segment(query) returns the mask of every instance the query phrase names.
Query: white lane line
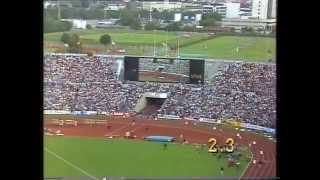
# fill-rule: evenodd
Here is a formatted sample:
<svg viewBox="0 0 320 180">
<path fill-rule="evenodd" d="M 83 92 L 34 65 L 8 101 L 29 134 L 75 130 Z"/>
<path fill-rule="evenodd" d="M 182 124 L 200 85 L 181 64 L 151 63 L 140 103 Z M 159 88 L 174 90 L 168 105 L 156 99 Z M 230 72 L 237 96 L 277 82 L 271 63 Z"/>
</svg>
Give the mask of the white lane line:
<svg viewBox="0 0 320 180">
<path fill-rule="evenodd" d="M 57 158 L 61 160 L 68 165 L 72 167 L 81 172 L 87 176 L 95 180 L 100 180 L 79 167 L 66 160 L 60 156 L 55 153 L 51 151 L 46 147 L 45 146 L 45 151 L 53 155 Z"/>
<path fill-rule="evenodd" d="M 251 154 L 250 162 L 248 164 L 244 170 L 239 178 L 239 180 L 241 180 L 241 179 L 244 175 L 248 169 L 251 164 L 253 158 L 253 154 L 250 148 L 249 149 L 249 150 Z"/>
</svg>

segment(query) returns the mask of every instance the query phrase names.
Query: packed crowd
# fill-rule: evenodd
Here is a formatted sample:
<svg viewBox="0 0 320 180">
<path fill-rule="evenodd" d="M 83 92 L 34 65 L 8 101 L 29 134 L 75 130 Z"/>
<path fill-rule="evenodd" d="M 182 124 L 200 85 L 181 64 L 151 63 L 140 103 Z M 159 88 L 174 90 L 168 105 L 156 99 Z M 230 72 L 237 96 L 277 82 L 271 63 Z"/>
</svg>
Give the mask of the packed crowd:
<svg viewBox="0 0 320 180">
<path fill-rule="evenodd" d="M 239 118 L 248 123 L 260 125 L 267 127 L 274 127 L 276 118 L 275 105 L 276 101 L 275 82 L 275 65 L 271 64 L 237 63 L 230 63 L 223 69 L 218 71 L 218 74 L 210 82 L 203 85 L 199 84 L 165 83 L 145 82 L 124 82 L 117 80 L 116 74 L 117 64 L 115 60 L 109 58 L 97 57 L 82 57 L 46 56 L 44 62 L 44 106 L 45 110 L 97 111 L 98 112 L 135 112 L 135 108 L 141 96 L 146 92 L 152 92 L 167 93 L 168 97 L 156 113 L 198 118 L 203 117 L 215 119 L 218 118 Z"/>
<path fill-rule="evenodd" d="M 56 56 L 46 56 L 44 62 L 44 108 L 50 110 L 69 110 L 74 111 L 78 110 L 87 111 L 103 111 L 108 108 L 111 111 L 120 111 L 119 107 L 120 99 L 124 92 L 121 91 L 121 84 L 117 80 L 116 73 L 117 65 L 115 60 L 102 57 L 96 57 L 92 58 L 73 56 Z"/>
<path fill-rule="evenodd" d="M 115 79 L 116 63 L 114 59 L 108 59 L 105 57 L 93 57 L 93 58 L 77 56 L 64 56 L 52 55 L 44 57 L 44 78 L 45 82 L 53 82 L 58 83 L 56 82 L 71 83 L 83 83 L 90 82 L 88 83 L 97 82 L 105 82 L 106 80 L 111 81 Z"/>
<path fill-rule="evenodd" d="M 180 89 L 175 90 L 177 94 L 167 100 L 165 104 L 162 106 L 161 113 L 181 116 L 185 116 L 198 118 L 203 117 L 215 119 L 220 118 L 229 119 L 227 118 L 237 119 L 241 119 L 248 123 L 261 125 L 267 127 L 274 127 L 276 118 L 276 93 L 275 89 L 276 85 L 276 72 L 275 65 L 236 63 L 233 64 L 230 64 L 215 77 L 212 84 L 206 84 L 202 86 L 194 85 L 185 85 Z"/>
</svg>

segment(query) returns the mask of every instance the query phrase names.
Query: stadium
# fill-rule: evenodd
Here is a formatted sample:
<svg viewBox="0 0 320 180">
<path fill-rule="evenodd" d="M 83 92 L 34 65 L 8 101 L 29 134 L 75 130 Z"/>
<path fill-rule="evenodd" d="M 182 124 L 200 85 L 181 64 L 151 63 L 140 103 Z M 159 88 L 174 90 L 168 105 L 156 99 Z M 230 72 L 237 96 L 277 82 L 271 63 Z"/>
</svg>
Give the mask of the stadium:
<svg viewBox="0 0 320 180">
<path fill-rule="evenodd" d="M 97 55 L 93 56 L 82 54 L 46 54 L 44 58 L 44 91 L 45 177 L 70 176 L 86 176 L 92 179 L 105 176 L 144 177 L 232 177 L 238 179 L 247 177 L 262 178 L 271 178 L 276 176 L 276 95 L 275 91 L 276 67 L 275 63 L 261 63 L 230 61 L 216 61 L 201 59 L 181 58 Z M 232 143 L 228 142 L 232 137 Z"/>
</svg>

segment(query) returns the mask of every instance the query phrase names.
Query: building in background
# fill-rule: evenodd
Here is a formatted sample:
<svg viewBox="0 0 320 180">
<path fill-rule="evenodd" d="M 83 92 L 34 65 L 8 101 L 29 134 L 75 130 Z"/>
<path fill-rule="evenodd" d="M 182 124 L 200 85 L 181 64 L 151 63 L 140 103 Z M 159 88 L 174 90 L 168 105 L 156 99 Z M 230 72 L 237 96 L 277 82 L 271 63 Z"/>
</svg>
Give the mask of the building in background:
<svg viewBox="0 0 320 180">
<path fill-rule="evenodd" d="M 239 18 L 240 16 L 240 3 L 236 3 L 230 2 L 225 4 L 226 8 L 226 16 L 224 17 L 229 18 Z"/>
<path fill-rule="evenodd" d="M 174 18 L 174 22 L 180 22 L 181 20 L 182 14 L 180 13 L 175 13 Z"/>
<path fill-rule="evenodd" d="M 54 7 L 58 6 L 58 3 L 55 1 L 44 1 L 43 7 L 45 8 L 43 9 L 47 9 L 49 7 Z M 70 2 L 66 1 L 59 1 L 60 8 L 61 7 L 65 7 L 72 8 L 72 4 Z"/>
<path fill-rule="evenodd" d="M 87 25 L 87 21 L 83 20 L 82 20 L 77 19 L 73 20 L 73 27 L 77 29 L 86 29 Z"/>
<path fill-rule="evenodd" d="M 240 18 L 245 19 L 247 19 L 252 16 L 252 13 L 251 8 L 240 8 Z"/>
<path fill-rule="evenodd" d="M 207 14 L 205 13 L 210 13 L 214 12 L 214 6 L 210 4 L 205 4 L 207 5 L 203 5 L 202 8 L 202 13 Z"/>
<path fill-rule="evenodd" d="M 183 3 L 181 8 L 182 8 L 186 11 L 190 11 L 194 12 L 197 11 L 195 12 L 199 11 L 203 11 L 204 7 L 204 6 L 199 3 L 190 2 L 188 3 Z"/>
<path fill-rule="evenodd" d="M 127 5 L 121 2 L 115 2 L 117 3 L 111 3 L 106 5 L 108 6 L 103 9 L 106 10 L 110 10 L 117 11 L 125 8 L 126 6 Z"/>
<path fill-rule="evenodd" d="M 269 1 L 271 0 L 253 0 L 252 3 L 252 16 L 253 18 L 262 19 L 267 19 L 268 17 Z"/>
<path fill-rule="evenodd" d="M 61 21 L 67 21 L 72 23 L 73 27 L 73 28 L 78 29 L 86 29 L 87 27 L 87 22 L 86 20 L 76 19 L 61 19 Z"/>
<path fill-rule="evenodd" d="M 268 14 L 268 18 L 276 18 L 276 14 L 277 4 L 277 0 L 270 0 L 269 2 L 270 6 L 269 4 Z"/>
<path fill-rule="evenodd" d="M 182 5 L 182 2 L 171 2 L 168 0 L 156 1 L 157 0 L 153 1 L 142 1 L 142 9 L 148 10 L 153 9 L 157 9 L 159 11 L 170 10 L 181 9 Z"/>
<path fill-rule="evenodd" d="M 223 3 L 215 3 L 213 4 L 214 8 L 214 12 L 218 13 L 219 14 L 223 17 L 225 18 L 226 16 L 227 8 L 225 4 Z"/>
<path fill-rule="evenodd" d="M 202 20 L 202 14 L 196 14 L 195 19 L 196 22 L 198 22 Z"/>
<path fill-rule="evenodd" d="M 228 18 L 224 18 L 220 23 L 221 27 L 224 28 L 232 28 L 240 30 L 243 29 L 247 28 L 251 28 L 255 30 L 260 30 L 265 31 L 270 33 L 276 26 L 276 19 L 244 19 L 234 18 L 232 19 Z"/>
<path fill-rule="evenodd" d="M 54 6 L 56 5 L 50 2 L 46 1 L 47 2 L 44 2 L 43 6 L 46 10 L 49 6 Z"/>
<path fill-rule="evenodd" d="M 253 18 L 264 19 L 269 19 L 276 18 L 276 12 L 277 0 L 252 0 L 252 16 Z"/>
</svg>

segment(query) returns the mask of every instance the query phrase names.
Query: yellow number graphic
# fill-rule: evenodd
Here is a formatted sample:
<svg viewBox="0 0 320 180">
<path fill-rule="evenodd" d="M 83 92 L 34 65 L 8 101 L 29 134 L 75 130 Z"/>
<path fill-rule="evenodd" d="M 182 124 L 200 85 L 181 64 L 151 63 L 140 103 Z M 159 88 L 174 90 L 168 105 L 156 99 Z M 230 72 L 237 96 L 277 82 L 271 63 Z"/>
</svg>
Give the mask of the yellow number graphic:
<svg viewBox="0 0 320 180">
<path fill-rule="evenodd" d="M 228 138 L 226 141 L 227 146 L 225 150 L 227 151 L 225 152 L 229 152 L 232 153 L 234 150 L 234 140 L 232 138 Z"/>
<path fill-rule="evenodd" d="M 216 153 L 217 151 L 216 142 L 217 142 L 215 138 L 210 138 L 208 142 L 209 143 L 211 143 L 211 147 L 210 145 L 208 152 L 212 153 Z"/>
</svg>

